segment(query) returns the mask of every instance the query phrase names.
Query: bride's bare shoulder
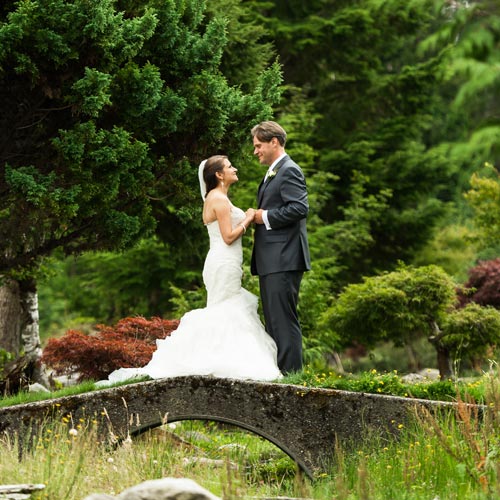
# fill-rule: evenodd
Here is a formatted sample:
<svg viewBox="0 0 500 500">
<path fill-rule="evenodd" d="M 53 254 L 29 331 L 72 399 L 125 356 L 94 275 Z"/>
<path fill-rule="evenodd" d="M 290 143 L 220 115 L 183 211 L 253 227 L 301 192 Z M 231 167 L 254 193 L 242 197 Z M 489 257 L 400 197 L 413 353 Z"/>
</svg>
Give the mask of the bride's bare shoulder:
<svg viewBox="0 0 500 500">
<path fill-rule="evenodd" d="M 222 204 L 230 204 L 229 198 L 224 194 L 218 191 L 214 190 L 213 190 L 208 193 L 206 197 L 205 204 L 206 206 L 210 206 Z"/>
<path fill-rule="evenodd" d="M 203 220 L 206 225 L 212 222 L 217 219 L 217 213 L 226 209 L 230 210 L 231 204 L 229 198 L 224 194 L 218 191 L 212 190 L 207 195 L 204 203 L 203 212 Z"/>
</svg>

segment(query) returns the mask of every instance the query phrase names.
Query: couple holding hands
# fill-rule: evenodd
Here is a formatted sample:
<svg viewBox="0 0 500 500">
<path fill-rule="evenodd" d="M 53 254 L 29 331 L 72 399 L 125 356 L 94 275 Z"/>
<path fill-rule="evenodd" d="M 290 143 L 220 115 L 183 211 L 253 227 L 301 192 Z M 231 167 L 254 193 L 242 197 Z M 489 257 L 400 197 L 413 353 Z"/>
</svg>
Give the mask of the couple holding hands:
<svg viewBox="0 0 500 500">
<path fill-rule="evenodd" d="M 257 195 L 257 209 L 250 208 L 245 212 L 232 204 L 228 196 L 229 187 L 238 181 L 237 170 L 226 156 L 218 155 L 209 158 L 200 164 L 199 173 L 201 193 L 204 200 L 203 219 L 209 235 L 210 245 L 203 269 L 203 279 L 207 292 L 207 307 L 185 313 L 177 329 L 164 339 L 157 341 L 157 348 L 150 362 L 142 368 L 122 368 L 109 375 L 109 381 L 114 382 L 145 375 L 156 378 L 190 375 L 209 375 L 219 377 L 260 380 L 273 380 L 302 369 L 302 335 L 297 312 L 298 294 L 303 273 L 311 268 L 306 228 L 306 220 L 309 209 L 305 179 L 302 170 L 285 152 L 286 132 L 278 123 L 266 120 L 252 128 L 254 152 L 261 164 L 269 168 L 259 187 Z M 259 277 L 260 293 L 265 323 L 264 327 L 257 312 L 258 298 L 241 286 L 242 272 L 242 237 L 252 223 L 254 226 L 254 243 L 250 271 Z"/>
</svg>

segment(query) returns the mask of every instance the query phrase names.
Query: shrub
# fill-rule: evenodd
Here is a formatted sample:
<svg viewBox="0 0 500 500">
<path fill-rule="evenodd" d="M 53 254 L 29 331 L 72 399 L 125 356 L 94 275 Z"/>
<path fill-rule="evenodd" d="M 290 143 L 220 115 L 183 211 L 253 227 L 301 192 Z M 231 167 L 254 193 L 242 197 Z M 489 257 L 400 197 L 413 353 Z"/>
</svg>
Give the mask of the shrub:
<svg viewBox="0 0 500 500">
<path fill-rule="evenodd" d="M 94 333 L 86 334 L 76 330 L 68 330 L 63 337 L 50 339 L 43 352 L 42 362 L 54 370 L 57 375 L 78 373 L 78 380 L 96 380 L 105 378 L 113 371 L 122 367 L 138 367 L 143 366 L 149 362 L 156 347 L 156 340 L 164 338 L 177 328 L 179 321 L 154 317 L 149 320 L 142 317 L 128 317 L 119 321 L 113 326 L 97 325 Z"/>
<path fill-rule="evenodd" d="M 324 316 L 325 324 L 338 334 L 339 338 L 345 339 L 346 344 L 357 342 L 368 348 L 372 348 L 382 341 L 391 341 L 397 346 L 403 345 L 410 346 L 418 339 L 426 337 L 436 350 L 437 362 L 441 378 L 445 379 L 453 375 L 452 362 L 460 358 L 468 359 L 477 365 L 477 359 L 493 353 L 495 346 L 500 343 L 500 313 L 497 309 L 472 303 L 458 310 L 454 308 L 456 301 L 456 283 L 438 266 L 413 267 L 401 265 L 396 271 L 377 276 L 365 278 L 363 282 L 347 286 Z M 490 272 L 486 275 L 490 278 L 494 274 Z M 500 258 L 497 265 L 500 272 Z"/>
<path fill-rule="evenodd" d="M 469 270 L 469 278 L 464 286 L 467 290 L 459 292 L 460 305 L 464 306 L 468 303 L 473 302 L 484 306 L 488 305 L 500 309 L 500 257 L 492 260 L 481 261 L 474 267 Z"/>
</svg>

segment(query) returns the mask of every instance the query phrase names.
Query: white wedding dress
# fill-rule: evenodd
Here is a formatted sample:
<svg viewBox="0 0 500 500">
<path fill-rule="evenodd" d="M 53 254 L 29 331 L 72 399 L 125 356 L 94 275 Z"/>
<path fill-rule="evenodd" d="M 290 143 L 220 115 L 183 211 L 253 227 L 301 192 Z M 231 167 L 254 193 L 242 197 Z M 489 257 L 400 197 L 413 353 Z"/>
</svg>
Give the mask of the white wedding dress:
<svg viewBox="0 0 500 500">
<path fill-rule="evenodd" d="M 154 379 L 169 377 L 195 375 L 208 375 L 218 377 L 269 381 L 277 379 L 282 376 L 277 366 L 277 350 L 275 342 L 266 332 L 257 313 L 257 297 L 241 287 L 242 269 L 242 242 L 240 237 L 229 246 L 223 241 L 218 222 L 214 221 L 207 225 L 210 242 L 210 248 L 205 261 L 203 272 L 203 280 L 207 290 L 207 307 L 193 310 L 183 316 L 177 329 L 164 339 L 157 341 L 157 348 L 148 364 L 141 368 L 120 368 L 109 375 L 108 383 L 114 383 L 146 375 Z M 231 217 L 233 229 L 244 219 L 245 213 L 239 208 L 231 206 Z"/>
</svg>

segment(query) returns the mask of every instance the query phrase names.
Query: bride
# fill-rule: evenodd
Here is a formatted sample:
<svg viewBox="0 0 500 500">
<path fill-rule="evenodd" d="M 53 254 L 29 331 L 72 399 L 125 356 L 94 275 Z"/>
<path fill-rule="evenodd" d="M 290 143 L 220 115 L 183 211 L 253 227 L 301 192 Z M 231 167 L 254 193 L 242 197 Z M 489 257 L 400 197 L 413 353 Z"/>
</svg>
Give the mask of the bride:
<svg viewBox="0 0 500 500">
<path fill-rule="evenodd" d="M 154 379 L 190 375 L 210 375 L 219 377 L 260 380 L 274 380 L 282 376 L 277 366 L 277 350 L 275 342 L 266 332 L 257 313 L 257 297 L 241 287 L 242 269 L 242 238 L 254 218 L 255 210 L 251 208 L 245 212 L 232 204 L 228 197 L 228 192 L 231 185 L 238 181 L 237 171 L 226 156 L 217 155 L 204 160 L 199 166 L 199 177 L 202 196 L 204 200 L 203 221 L 208 230 L 210 245 L 203 269 L 203 279 L 207 292 L 207 306 L 187 313 L 183 316 L 177 329 L 168 337 L 157 341 L 157 348 L 148 364 L 141 368 L 121 368 L 110 374 L 107 383 L 113 383 L 146 375 Z"/>
</svg>

